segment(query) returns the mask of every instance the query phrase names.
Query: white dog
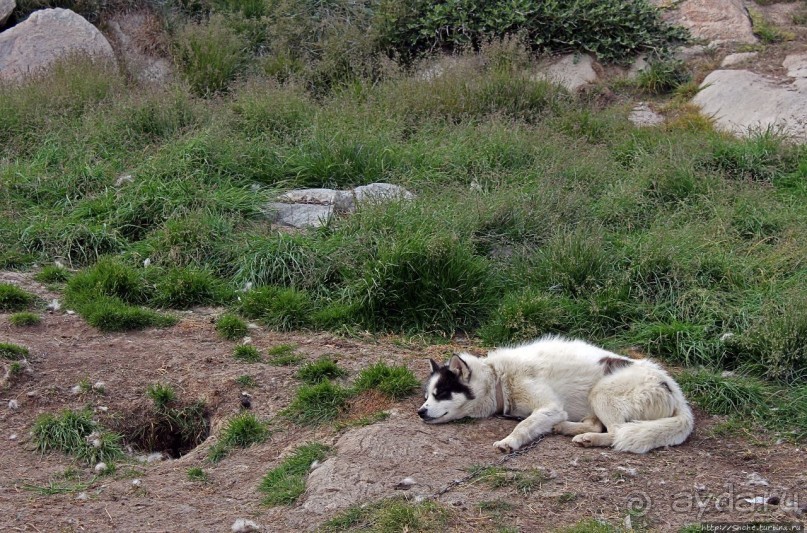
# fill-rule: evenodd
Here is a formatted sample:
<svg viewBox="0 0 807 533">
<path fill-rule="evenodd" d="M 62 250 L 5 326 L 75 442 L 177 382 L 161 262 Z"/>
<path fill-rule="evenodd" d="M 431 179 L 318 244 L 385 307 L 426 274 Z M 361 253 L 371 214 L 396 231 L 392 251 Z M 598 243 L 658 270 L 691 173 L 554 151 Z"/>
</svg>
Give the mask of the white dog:
<svg viewBox="0 0 807 533">
<path fill-rule="evenodd" d="M 545 337 L 534 342 L 516 347 L 496 349 L 482 359 L 466 353 L 453 356 L 447 365 L 441 366 L 430 359 L 432 373 L 426 385 L 426 400 L 417 413 L 427 423 L 442 423 L 465 417 L 486 417 L 496 414 L 523 419 L 506 438 L 493 444 L 502 452 L 516 451 L 549 431 L 575 436 L 572 441 L 581 446 L 611 446 L 620 451 L 643 453 L 658 447 L 676 445 L 683 443 L 693 430 L 694 418 L 679 386 L 660 366 L 650 360 L 635 360 L 615 354 L 580 340 L 570 340 L 559 337 Z"/>
</svg>

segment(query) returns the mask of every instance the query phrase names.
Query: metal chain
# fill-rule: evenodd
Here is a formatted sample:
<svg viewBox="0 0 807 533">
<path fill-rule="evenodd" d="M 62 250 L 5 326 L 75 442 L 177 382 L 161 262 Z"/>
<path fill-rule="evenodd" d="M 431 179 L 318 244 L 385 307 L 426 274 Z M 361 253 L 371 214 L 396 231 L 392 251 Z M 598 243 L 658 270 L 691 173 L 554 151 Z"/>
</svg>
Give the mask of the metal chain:
<svg viewBox="0 0 807 533">
<path fill-rule="evenodd" d="M 499 466 L 516 457 L 518 457 L 527 453 L 533 449 L 545 438 L 541 436 L 526 446 L 504 455 L 500 460 L 491 463 L 485 468 L 489 468 L 495 466 Z M 476 473 L 470 473 L 461 478 L 453 480 L 440 490 L 434 493 L 429 499 L 436 499 L 457 487 L 458 486 L 468 482 L 476 477 Z"/>
</svg>

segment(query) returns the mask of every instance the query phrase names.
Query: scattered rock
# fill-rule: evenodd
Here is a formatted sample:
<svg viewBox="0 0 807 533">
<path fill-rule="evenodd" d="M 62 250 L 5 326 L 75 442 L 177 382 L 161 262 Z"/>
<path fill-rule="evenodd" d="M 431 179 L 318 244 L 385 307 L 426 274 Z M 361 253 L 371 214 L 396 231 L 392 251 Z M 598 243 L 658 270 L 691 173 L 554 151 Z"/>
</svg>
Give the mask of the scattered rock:
<svg viewBox="0 0 807 533">
<path fill-rule="evenodd" d="M 649 127 L 656 126 L 664 122 L 664 117 L 651 109 L 647 103 L 638 103 L 632 110 L 628 117 L 631 122 L 638 127 Z"/>
<path fill-rule="evenodd" d="M 133 479 L 131 483 L 133 487 L 140 487 L 142 484 L 141 480 L 139 479 Z"/>
<path fill-rule="evenodd" d="M 77 385 L 76 385 L 70 388 L 70 390 L 71 394 L 76 395 L 80 394 L 82 390 L 81 386 Z"/>
<path fill-rule="evenodd" d="M 678 48 L 674 53 L 674 59 L 682 61 L 688 61 L 704 54 L 713 48 L 702 45 L 693 45 L 691 46 L 683 46 Z"/>
<path fill-rule="evenodd" d="M 753 473 L 748 474 L 746 483 L 745 484 L 749 486 L 769 486 L 769 482 L 756 472 L 751 472 Z"/>
<path fill-rule="evenodd" d="M 118 176 L 118 177 L 115 182 L 115 187 L 120 187 L 126 184 L 133 183 L 134 179 L 132 175 L 130 174 L 125 174 Z"/>
<path fill-rule="evenodd" d="M 336 212 L 349 212 L 353 210 L 355 206 L 354 198 L 352 192 L 323 188 L 315 188 L 311 189 L 298 189 L 289 191 L 281 195 L 278 199 L 283 203 L 300 204 L 309 204 L 333 206 Z"/>
<path fill-rule="evenodd" d="M 333 206 L 327 205 L 301 204 L 293 204 L 279 203 L 275 202 L 268 205 L 268 210 L 269 218 L 274 222 L 283 225 L 296 228 L 313 228 L 320 227 L 328 223 L 334 211 Z"/>
<path fill-rule="evenodd" d="M 596 82 L 599 78 L 595 66 L 594 58 L 587 54 L 568 54 L 563 56 L 557 61 L 549 66 L 542 72 L 537 74 L 533 79 L 549 80 L 562 86 L 572 92 L 576 92 L 588 85 Z"/>
<path fill-rule="evenodd" d="M 92 387 L 93 391 L 100 393 L 103 393 L 105 390 L 105 383 L 102 381 L 97 381 Z"/>
<path fill-rule="evenodd" d="M 12 13 L 16 6 L 15 0 L 0 0 L 0 28 L 2 28 L 5 24 Z"/>
<path fill-rule="evenodd" d="M 29 18 L 14 27 L 0 33 L 0 81 L 16 81 L 45 70 L 57 61 L 72 56 L 84 56 L 114 63 L 114 53 L 109 43 L 100 31 L 78 14 L 68 9 L 55 8 L 35 11 Z"/>
<path fill-rule="evenodd" d="M 703 492 L 707 489 L 706 488 L 705 484 L 697 483 L 694 486 L 695 490 L 698 492 Z"/>
<path fill-rule="evenodd" d="M 12 410 L 16 410 L 19 409 L 19 405 L 17 400 L 13 399 L 8 401 L 8 408 Z"/>
<path fill-rule="evenodd" d="M 619 466 L 616 468 L 627 475 L 627 476 L 631 477 L 635 477 L 639 474 L 636 468 Z"/>
<path fill-rule="evenodd" d="M 95 465 L 94 470 L 96 474 L 102 474 L 107 471 L 107 466 L 105 462 L 100 462 Z"/>
<path fill-rule="evenodd" d="M 742 0 L 650 0 L 654 4 L 664 10 L 663 17 L 666 21 L 688 28 L 693 38 L 706 40 L 715 43 L 735 42 L 740 43 L 752 43 L 756 42 L 748 12 Z"/>
<path fill-rule="evenodd" d="M 417 483 L 412 477 L 406 477 L 399 482 L 394 488 L 396 490 L 408 490 Z"/>
<path fill-rule="evenodd" d="M 260 526 L 256 523 L 250 520 L 244 519 L 238 519 L 231 525 L 231 531 L 234 533 L 247 533 L 260 531 Z"/>
<path fill-rule="evenodd" d="M 18 435 L 16 433 L 9 435 L 9 440 L 10 440 L 14 441 L 18 439 Z"/>
<path fill-rule="evenodd" d="M 76 500 L 85 501 L 89 499 L 89 497 L 87 493 L 85 492 L 81 492 L 76 496 Z"/>
<path fill-rule="evenodd" d="M 743 53 L 735 53 L 727 55 L 722 61 L 720 66 L 723 68 L 734 66 L 757 56 L 759 52 L 745 52 Z"/>
</svg>

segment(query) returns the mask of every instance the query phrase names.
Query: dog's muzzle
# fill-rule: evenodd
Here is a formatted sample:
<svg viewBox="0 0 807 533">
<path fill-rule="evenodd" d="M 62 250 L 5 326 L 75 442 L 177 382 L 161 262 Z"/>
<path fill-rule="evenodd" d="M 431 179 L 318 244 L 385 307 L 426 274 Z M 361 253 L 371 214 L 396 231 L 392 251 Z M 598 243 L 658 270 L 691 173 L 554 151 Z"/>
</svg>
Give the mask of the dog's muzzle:
<svg viewBox="0 0 807 533">
<path fill-rule="evenodd" d="M 427 414 L 428 410 L 426 407 L 421 407 L 417 412 L 420 417 L 421 418 L 425 420 L 429 419 L 430 418 Z"/>
</svg>

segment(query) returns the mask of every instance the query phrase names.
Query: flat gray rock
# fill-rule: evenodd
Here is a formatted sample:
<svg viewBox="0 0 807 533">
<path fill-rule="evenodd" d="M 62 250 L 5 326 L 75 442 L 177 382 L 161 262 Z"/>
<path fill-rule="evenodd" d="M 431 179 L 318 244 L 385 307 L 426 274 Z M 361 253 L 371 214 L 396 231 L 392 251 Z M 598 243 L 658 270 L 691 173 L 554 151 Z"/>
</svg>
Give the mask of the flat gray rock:
<svg viewBox="0 0 807 533">
<path fill-rule="evenodd" d="M 596 82 L 600 78 L 594 68 L 594 60 L 589 54 L 566 54 L 540 72 L 533 79 L 547 80 L 562 86 L 572 92 L 576 92 L 588 85 Z"/>
<path fill-rule="evenodd" d="M 14 27 L 0 33 L 0 81 L 15 81 L 42 72 L 58 60 L 73 56 L 83 56 L 111 62 L 115 60 L 112 48 L 104 35 L 85 19 L 71 10 L 57 8 L 36 11 L 27 19 Z"/>
<path fill-rule="evenodd" d="M 768 128 L 780 129 L 785 134 L 796 140 L 804 142 L 807 138 L 807 78 L 797 77 L 788 83 L 784 83 L 747 70 L 718 70 L 709 74 L 702 83 L 701 89 L 692 101 L 701 108 L 703 114 L 713 117 L 718 128 L 740 136 Z M 790 72 L 795 74 L 807 71 L 797 59 L 790 59 Z"/>
<path fill-rule="evenodd" d="M 5 25 L 16 6 L 15 0 L 0 0 L 0 29 Z"/>
<path fill-rule="evenodd" d="M 736 53 L 730 54 L 725 57 L 721 63 L 721 67 L 725 68 L 737 65 L 742 63 L 757 56 L 759 52 L 745 52 L 743 53 Z"/>
<path fill-rule="evenodd" d="M 310 188 L 308 189 L 298 189 L 287 191 L 278 198 L 281 202 L 288 203 L 294 203 L 324 205 L 334 206 L 337 212 L 347 212 L 353 210 L 355 204 L 352 191 L 342 191 L 325 188 Z"/>
<path fill-rule="evenodd" d="M 326 205 L 306 204 L 292 204 L 276 202 L 268 204 L 267 209 L 267 216 L 274 222 L 283 225 L 295 228 L 313 228 L 320 227 L 326 224 L 333 215 L 334 211 L 333 206 Z"/>
<path fill-rule="evenodd" d="M 385 183 L 373 183 L 363 186 L 356 187 L 353 191 L 356 202 L 381 202 L 395 200 L 412 200 L 416 196 L 404 188 L 396 185 Z"/>
</svg>

